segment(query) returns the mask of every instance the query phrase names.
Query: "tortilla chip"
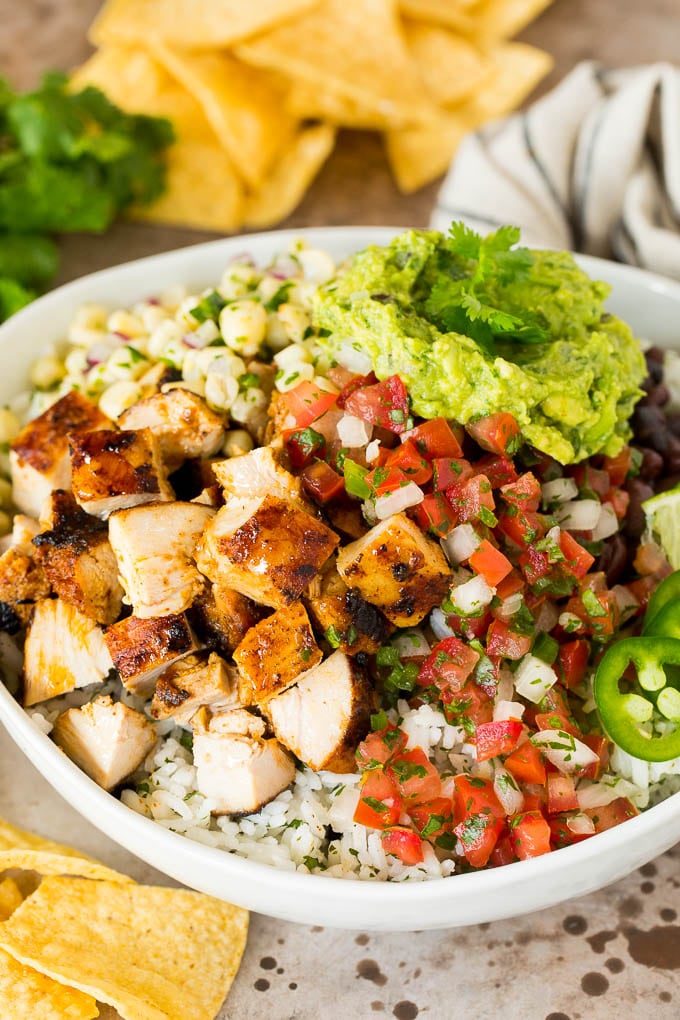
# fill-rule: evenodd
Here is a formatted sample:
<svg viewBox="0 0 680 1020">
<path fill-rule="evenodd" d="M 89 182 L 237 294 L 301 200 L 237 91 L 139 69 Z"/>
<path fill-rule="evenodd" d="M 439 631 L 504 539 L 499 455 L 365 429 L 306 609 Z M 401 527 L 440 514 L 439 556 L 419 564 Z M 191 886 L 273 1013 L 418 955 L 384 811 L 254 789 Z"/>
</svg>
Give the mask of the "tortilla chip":
<svg viewBox="0 0 680 1020">
<path fill-rule="evenodd" d="M 297 124 L 284 110 L 286 87 L 280 79 L 246 65 L 224 53 L 192 53 L 172 49 L 153 39 L 150 43 L 153 54 L 167 71 L 176 78 L 201 106 L 219 142 L 224 148 L 241 177 L 249 186 L 256 188 L 261 184 L 275 158 L 292 140 Z"/>
<path fill-rule="evenodd" d="M 134 882 L 131 878 L 101 864 L 81 856 L 60 854 L 31 849 L 18 849 L 12 850 L 0 851 L 0 872 L 12 869 L 18 869 L 35 871 L 42 875 L 69 875 L 96 880 L 105 880 L 110 882 L 125 883 Z"/>
<path fill-rule="evenodd" d="M 435 100 L 444 105 L 458 102 L 478 89 L 493 72 L 492 64 L 470 40 L 447 29 L 424 22 L 405 21 L 405 29 L 408 45 L 428 89 Z"/>
<path fill-rule="evenodd" d="M 264 31 L 317 5 L 319 0 L 217 0 L 108 0 L 91 26 L 88 37 L 94 46 L 114 44 L 146 44 L 150 38 L 157 38 L 170 45 L 188 49 L 209 50 L 226 47 L 255 33 Z"/>
<path fill-rule="evenodd" d="M 236 47 L 236 55 L 248 63 L 279 72 L 318 88 L 344 97 L 379 113 L 389 108 L 412 120 L 420 121 L 434 115 L 433 105 L 407 48 L 391 0 L 323 0 L 322 4 L 295 20 Z"/>
<path fill-rule="evenodd" d="M 24 898 L 19 887 L 12 877 L 8 877 L 0 881 L 0 921 L 6 921 L 11 915 L 22 903 Z"/>
<path fill-rule="evenodd" d="M 419 123 L 406 111 L 395 109 L 393 103 L 383 103 L 380 110 L 373 106 L 367 106 L 347 96 L 327 89 L 323 90 L 306 82 L 296 81 L 291 83 L 286 102 L 286 108 L 291 115 L 299 119 L 316 119 L 326 121 L 338 127 L 343 126 L 357 129 L 382 130 L 413 126 Z M 430 123 L 433 119 L 429 114 L 425 123 Z"/>
<path fill-rule="evenodd" d="M 472 34 L 475 24 L 469 10 L 475 5 L 476 1 L 468 2 L 468 0 L 399 0 L 399 6 L 403 14 L 410 17 L 443 25 L 456 30 Z"/>
<path fill-rule="evenodd" d="M 0 945 L 17 960 L 115 1007 L 128 1020 L 213 1020 L 231 986 L 245 947 L 248 922 L 248 912 L 192 891 L 93 882 L 77 879 L 51 877 L 44 879 L 37 891 L 0 927 Z M 55 926 L 44 921 L 53 917 L 60 937 L 55 938 Z"/>
<path fill-rule="evenodd" d="M 95 1000 L 92 996 L 57 982 L 28 966 L 21 963 L 0 949 L 0 1003 L 4 1003 L 3 1016 L 6 1020 L 70 1020 L 92 1020 L 100 1015 Z"/>
<path fill-rule="evenodd" d="M 474 12 L 474 27 L 473 31 L 476 36 L 499 40 L 511 38 L 520 32 L 552 3 L 552 0 L 484 0 Z"/>
<path fill-rule="evenodd" d="M 21 850 L 22 851 L 40 851 L 48 853 L 92 861 L 92 859 L 73 848 L 54 842 L 36 834 L 22 829 L 5 820 L 0 818 L 0 852 Z"/>
<path fill-rule="evenodd" d="M 246 201 L 244 219 L 246 226 L 257 229 L 267 227 L 280 221 L 290 214 L 300 202 L 307 189 L 332 150 L 335 138 L 335 131 L 329 124 L 321 124 L 303 130 L 299 133 L 291 146 L 278 162 L 275 168 L 260 190 Z"/>
<path fill-rule="evenodd" d="M 528 44 L 514 42 L 500 44 L 487 50 L 494 72 L 469 101 L 454 108 L 468 121 L 471 128 L 475 128 L 485 121 L 508 114 L 525 100 L 541 80 L 553 68 L 554 60 L 551 55 Z"/>
</svg>

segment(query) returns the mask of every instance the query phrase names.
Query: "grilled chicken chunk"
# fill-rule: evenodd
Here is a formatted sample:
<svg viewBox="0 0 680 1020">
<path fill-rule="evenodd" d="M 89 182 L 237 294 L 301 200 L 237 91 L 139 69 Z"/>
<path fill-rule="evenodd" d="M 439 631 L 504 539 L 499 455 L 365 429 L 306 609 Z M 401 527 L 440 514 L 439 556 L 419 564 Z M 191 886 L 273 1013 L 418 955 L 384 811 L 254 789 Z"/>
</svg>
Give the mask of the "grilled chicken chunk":
<svg viewBox="0 0 680 1020">
<path fill-rule="evenodd" d="M 33 554 L 32 540 L 43 529 L 39 521 L 32 517 L 19 513 L 14 516 L 12 530 L 10 534 L 3 536 L 0 540 L 0 551 L 4 552 L 11 548 L 21 549 L 29 554 Z"/>
<path fill-rule="evenodd" d="M 131 616 L 107 628 L 104 637 L 114 665 L 125 687 L 133 693 L 142 697 L 148 697 L 153 690 L 156 680 L 165 669 L 176 661 L 197 651 L 199 647 L 185 616 L 176 614 L 150 619 L 141 619 L 135 616 Z"/>
<path fill-rule="evenodd" d="M 40 600 L 48 597 L 52 590 L 48 579 L 40 564 L 33 558 L 33 548 L 23 543 L 9 549 L 0 556 L 0 630 L 10 634 L 15 634 L 28 624 L 34 605 Z"/>
<path fill-rule="evenodd" d="M 393 624 L 401 627 L 418 624 L 433 607 L 440 604 L 446 595 L 450 582 L 450 568 L 439 545 L 426 537 L 416 525 L 402 512 L 388 518 L 371 529 L 365 536 L 339 550 L 337 565 L 339 573 L 350 588 L 356 588 L 367 601 L 378 607 Z"/>
<path fill-rule="evenodd" d="M 247 712 L 237 710 L 212 716 L 202 710 L 194 726 L 193 753 L 199 791 L 214 802 L 213 814 L 252 814 L 275 797 L 293 781 L 295 776 L 295 762 L 276 739 L 263 739 L 263 722 Z"/>
<path fill-rule="evenodd" d="M 314 771 L 325 770 L 342 773 L 356 771 L 355 753 L 358 743 L 365 737 L 370 725 L 370 715 L 374 705 L 373 692 L 364 673 L 354 660 L 337 650 L 326 660 L 300 676 L 297 683 L 268 702 L 265 711 L 280 742 Z"/>
<path fill-rule="evenodd" d="M 331 529 L 293 504 L 273 495 L 254 499 L 234 499 L 219 510 L 198 544 L 196 561 L 200 570 L 215 583 L 233 589 L 254 600 L 276 608 L 281 608 L 295 601 L 307 587 L 338 543 L 338 538 Z"/>
<path fill-rule="evenodd" d="M 52 489 L 70 489 L 71 471 L 69 453 L 69 434 L 77 430 L 104 429 L 110 427 L 110 422 L 95 405 L 77 391 L 70 391 L 41 415 L 28 423 L 11 445 L 10 457 L 14 504 L 24 513 L 37 518 L 45 500 Z"/>
<path fill-rule="evenodd" d="M 320 662 L 322 654 L 315 640 L 305 608 L 300 602 L 296 601 L 286 608 L 280 609 L 250 629 L 234 653 L 234 659 L 239 671 L 239 697 L 243 704 L 260 704 L 284 690 L 294 682 L 300 674 Z"/>
<path fill-rule="evenodd" d="M 157 393 L 138 402 L 124 412 L 118 420 L 118 424 L 122 430 L 149 428 L 158 438 L 162 457 L 169 471 L 173 471 L 189 458 L 210 457 L 220 449 L 225 436 L 223 419 L 209 408 L 199 396 L 188 390 L 178 388 L 165 393 Z"/>
<path fill-rule="evenodd" d="M 33 540 L 36 560 L 41 564 L 54 591 L 65 601 L 70 603 L 87 616 L 104 625 L 113 623 L 121 613 L 123 592 L 118 579 L 118 567 L 108 536 L 106 525 L 88 514 L 77 505 L 71 493 L 59 489 L 50 494 L 46 507 L 51 524 L 50 529 L 38 534 Z"/>
<path fill-rule="evenodd" d="M 261 617 L 264 610 L 250 599 L 233 590 L 206 582 L 204 589 L 194 601 L 188 613 L 193 628 L 206 646 L 224 656 L 229 656 L 240 643 L 249 629 L 255 625 Z"/>
<path fill-rule="evenodd" d="M 360 652 L 374 654 L 380 646 L 384 644 L 394 630 L 381 611 L 362 597 L 357 589 L 349 589 L 333 567 L 321 574 L 319 591 L 310 591 L 305 599 L 312 620 L 323 634 L 331 630 L 334 639 L 333 644 L 341 651 L 355 655 Z"/>
<path fill-rule="evenodd" d="M 224 491 L 225 498 L 249 499 L 271 495 L 280 499 L 301 503 L 301 481 L 279 464 L 275 451 L 271 446 L 259 447 L 244 455 L 214 462 L 212 466 L 213 473 Z"/>
<path fill-rule="evenodd" d="M 58 598 L 43 600 L 37 603 L 30 621 L 24 649 L 24 707 L 29 706 L 79 688 L 102 682 L 112 668 L 112 661 L 104 640 L 103 632 L 92 619 L 82 614 L 71 604 Z"/>
<path fill-rule="evenodd" d="M 205 651 L 190 655 L 176 662 L 164 671 L 158 679 L 150 709 L 151 716 L 156 719 L 172 717 L 180 724 L 187 724 L 200 707 L 209 705 L 212 710 L 239 707 L 237 671 L 226 663 L 219 655 Z"/>
<path fill-rule="evenodd" d="M 106 519 L 113 511 L 161 500 L 169 501 L 174 499 L 174 493 L 168 482 L 165 468 L 160 457 L 158 441 L 149 429 L 124 431 L 101 430 L 73 433 L 70 438 L 70 451 L 72 475 L 72 488 L 77 501 L 87 513 Z"/>
<path fill-rule="evenodd" d="M 203 588 L 204 582 L 193 560 L 194 551 L 198 538 L 215 512 L 213 508 L 195 503 L 173 502 L 149 504 L 115 512 L 109 520 L 109 536 L 118 564 L 121 581 L 136 616 L 146 618 L 184 612 Z"/>
<path fill-rule="evenodd" d="M 139 712 L 121 703 L 114 703 L 110 696 L 101 696 L 78 709 L 69 709 L 57 718 L 52 734 L 55 741 L 69 757 L 99 785 L 106 790 L 111 790 L 139 767 L 157 742 L 153 725 Z"/>
</svg>

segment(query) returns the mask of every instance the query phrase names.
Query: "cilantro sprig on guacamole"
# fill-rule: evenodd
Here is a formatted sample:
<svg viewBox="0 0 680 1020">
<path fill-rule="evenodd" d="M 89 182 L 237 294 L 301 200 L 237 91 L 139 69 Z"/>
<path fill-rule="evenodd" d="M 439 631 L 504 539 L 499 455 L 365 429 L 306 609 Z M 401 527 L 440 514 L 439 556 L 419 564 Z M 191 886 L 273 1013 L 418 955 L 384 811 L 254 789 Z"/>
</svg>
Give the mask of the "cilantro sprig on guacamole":
<svg viewBox="0 0 680 1020">
<path fill-rule="evenodd" d="M 368 354 L 379 380 L 398 373 L 407 385 L 415 414 L 429 418 L 443 416 L 464 423 L 502 410 L 514 415 L 527 442 L 565 464 L 599 453 L 615 456 L 630 435 L 628 420 L 639 396 L 646 365 L 638 343 L 627 324 L 603 309 L 609 286 L 586 276 L 569 253 L 514 247 L 520 235 L 515 228 L 502 228 L 484 239 L 461 224 L 453 224 L 448 236 L 432 231 L 406 231 L 384 247 L 372 246 L 355 255 L 337 278 L 318 290 L 313 317 L 335 356 L 349 345 Z"/>
</svg>

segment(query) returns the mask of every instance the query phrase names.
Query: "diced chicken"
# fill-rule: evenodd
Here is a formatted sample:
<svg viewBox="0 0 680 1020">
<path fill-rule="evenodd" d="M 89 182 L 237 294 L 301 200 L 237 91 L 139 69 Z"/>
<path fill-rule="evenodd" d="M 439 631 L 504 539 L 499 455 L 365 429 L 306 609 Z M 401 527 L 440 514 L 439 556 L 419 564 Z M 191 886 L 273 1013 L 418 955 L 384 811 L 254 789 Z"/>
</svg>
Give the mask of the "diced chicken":
<svg viewBox="0 0 680 1020">
<path fill-rule="evenodd" d="M 4 552 L 11 548 L 21 549 L 29 554 L 33 554 L 32 539 L 43 529 L 38 521 L 32 517 L 19 513 L 14 516 L 12 529 L 11 533 L 0 538 L 0 552 Z"/>
<path fill-rule="evenodd" d="M 68 436 L 72 431 L 110 428 L 110 422 L 95 405 L 77 391 L 70 391 L 38 417 L 28 423 L 11 445 L 10 457 L 14 504 L 24 513 L 37 518 L 44 502 L 52 489 L 70 489 L 71 473 Z"/>
<path fill-rule="evenodd" d="M 114 665 L 125 687 L 137 696 L 148 697 L 153 690 L 157 679 L 166 668 L 182 658 L 198 651 L 200 647 L 191 630 L 186 616 L 173 614 L 151 619 L 141 619 L 135 616 L 130 616 L 107 628 L 104 637 Z"/>
<path fill-rule="evenodd" d="M 243 704 L 260 704 L 284 690 L 296 681 L 299 675 L 320 662 L 322 654 L 314 638 L 306 610 L 300 602 L 296 601 L 289 606 L 279 610 L 250 629 L 234 653 L 234 659 L 239 671 L 239 696 Z"/>
<path fill-rule="evenodd" d="M 321 632 L 332 634 L 333 645 L 341 651 L 355 655 L 361 652 L 373 654 L 386 642 L 394 629 L 380 610 L 363 598 L 357 589 L 348 589 L 334 567 L 321 575 L 320 591 L 310 591 L 305 600 L 312 619 Z"/>
<path fill-rule="evenodd" d="M 238 707 L 217 713 L 209 707 L 203 706 L 195 713 L 191 721 L 191 727 L 195 735 L 202 735 L 210 732 L 214 735 L 225 734 L 259 738 L 264 736 L 266 729 L 266 723 L 264 719 L 246 708 Z"/>
<path fill-rule="evenodd" d="M 199 569 L 214 582 L 274 608 L 281 608 L 295 601 L 307 587 L 338 544 L 338 538 L 330 528 L 298 507 L 275 496 L 268 495 L 257 499 L 232 500 L 218 511 L 198 545 L 196 559 Z"/>
<path fill-rule="evenodd" d="M 261 727 L 261 720 L 237 710 L 208 718 L 206 713 L 202 713 L 202 725 L 194 727 L 193 751 L 194 763 L 197 769 L 197 785 L 200 792 L 214 803 L 213 814 L 250 814 L 255 812 L 289 786 L 295 777 L 295 762 L 275 738 L 265 739 L 260 735 L 251 735 Z"/>
<path fill-rule="evenodd" d="M 72 604 L 81 612 L 102 624 L 110 624 L 119 617 L 122 606 L 123 591 L 118 579 L 118 567 L 108 536 L 106 525 L 88 514 L 77 505 L 71 493 L 56 489 L 49 497 L 46 506 L 52 527 L 33 538 L 36 560 L 41 564 L 53 589 L 63 600 Z"/>
<path fill-rule="evenodd" d="M 350 588 L 356 588 L 367 601 L 378 607 L 393 624 L 401 627 L 418 624 L 433 607 L 440 604 L 446 595 L 450 582 L 450 569 L 439 544 L 426 537 L 423 533 L 405 514 L 399 513 L 388 518 L 371 529 L 366 536 L 346 546 L 339 551 L 337 565 L 339 573 Z"/>
<path fill-rule="evenodd" d="M 157 739 L 153 725 L 139 712 L 121 703 L 114 703 L 110 696 L 101 696 L 78 709 L 69 709 L 57 718 L 52 733 L 54 740 L 68 756 L 99 785 L 110 791 L 136 770 L 154 747 Z"/>
<path fill-rule="evenodd" d="M 193 556 L 197 541 L 215 512 L 213 508 L 204 505 L 186 502 L 149 504 L 115 512 L 109 520 L 109 538 L 117 559 L 121 581 L 136 616 L 146 618 L 184 612 L 203 588 L 204 582 L 194 562 Z"/>
<path fill-rule="evenodd" d="M 346 506 L 348 505 L 329 503 L 324 507 L 325 515 L 334 529 L 349 539 L 357 539 L 363 537 L 369 529 L 365 522 L 359 505 Z"/>
<path fill-rule="evenodd" d="M 73 493 L 77 501 L 87 513 L 106 519 L 114 511 L 155 501 L 172 501 L 175 495 L 167 479 L 166 470 L 161 460 L 157 437 L 148 429 L 126 431 L 101 430 L 73 433 L 70 438 L 70 449 Z"/>
<path fill-rule="evenodd" d="M 206 646 L 224 656 L 229 656 L 240 643 L 249 629 L 261 619 L 263 609 L 250 599 L 233 590 L 206 583 L 204 589 L 194 601 L 189 611 L 189 618 L 196 632 Z"/>
<path fill-rule="evenodd" d="M 190 501 L 193 502 L 210 506 L 216 508 L 223 505 L 224 501 L 220 487 L 216 485 L 202 488 L 202 491 Z"/>
<path fill-rule="evenodd" d="M 249 499 L 269 495 L 299 503 L 301 502 L 301 481 L 279 464 L 275 450 L 270 446 L 263 446 L 241 456 L 213 462 L 212 469 L 217 480 L 223 488 L 225 498 Z"/>
<path fill-rule="evenodd" d="M 51 587 L 46 575 L 42 568 L 32 555 L 32 547 L 23 545 L 11 547 L 0 556 L 0 630 L 10 634 L 15 634 L 28 624 L 34 605 L 40 600 L 48 597 L 51 592 Z"/>
<path fill-rule="evenodd" d="M 103 682 L 113 665 L 100 627 L 90 618 L 80 612 L 72 605 L 58 598 L 43 600 L 37 603 L 30 621 L 24 649 L 24 706 L 27 707 L 79 688 Z"/>
<path fill-rule="evenodd" d="M 278 740 L 314 771 L 325 770 L 342 773 L 356 771 L 355 751 L 358 744 L 368 732 L 371 712 L 374 706 L 373 692 L 365 675 L 354 660 L 337 650 L 326 660 L 301 676 L 296 684 L 266 703 L 266 711 Z"/>
<path fill-rule="evenodd" d="M 178 388 L 165 393 L 157 393 L 142 400 L 125 411 L 117 421 L 122 430 L 148 428 L 158 437 L 162 457 L 169 471 L 173 471 L 187 458 L 210 457 L 220 449 L 225 436 L 223 419 L 209 408 L 199 396 L 189 390 Z"/>
<path fill-rule="evenodd" d="M 176 662 L 164 671 L 158 679 L 150 709 L 151 716 L 156 719 L 172 717 L 180 724 L 187 724 L 200 707 L 209 705 L 212 710 L 227 708 L 236 708 L 239 704 L 237 671 L 215 653 L 199 652 Z"/>
<path fill-rule="evenodd" d="M 152 364 L 136 381 L 142 392 L 142 397 L 145 398 L 152 396 L 160 390 L 165 385 L 175 385 L 181 378 L 181 373 L 171 365 L 161 361 Z"/>
</svg>

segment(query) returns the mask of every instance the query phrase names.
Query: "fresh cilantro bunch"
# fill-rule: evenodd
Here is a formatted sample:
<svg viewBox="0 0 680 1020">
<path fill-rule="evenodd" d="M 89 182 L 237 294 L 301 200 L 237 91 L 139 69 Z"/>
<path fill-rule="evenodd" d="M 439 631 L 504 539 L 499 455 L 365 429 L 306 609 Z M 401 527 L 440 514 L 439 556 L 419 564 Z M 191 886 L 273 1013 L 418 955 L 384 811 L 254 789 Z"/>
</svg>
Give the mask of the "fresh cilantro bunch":
<svg viewBox="0 0 680 1020">
<path fill-rule="evenodd" d="M 528 315 L 522 318 L 499 307 L 490 292 L 491 284 L 495 292 L 511 283 L 526 280 L 533 263 L 533 256 L 527 248 L 516 247 L 520 234 L 519 228 L 504 225 L 484 238 L 460 222 L 453 222 L 446 239 L 443 266 L 425 303 L 425 314 L 442 332 L 457 332 L 471 337 L 490 354 L 495 354 L 497 341 L 516 341 L 533 344 L 547 342 L 550 338 L 548 332 Z"/>
<path fill-rule="evenodd" d="M 127 114 L 116 106 L 98 89 L 90 86 L 76 93 L 68 93 L 66 75 L 48 74 L 38 91 L 16 96 L 7 83 L 0 78 L 0 321 L 31 300 L 49 281 L 57 269 L 57 251 L 47 234 L 76 231 L 103 232 L 119 213 L 133 203 L 147 203 L 163 191 L 165 168 L 161 152 L 175 140 L 171 123 L 163 118 Z"/>
</svg>

